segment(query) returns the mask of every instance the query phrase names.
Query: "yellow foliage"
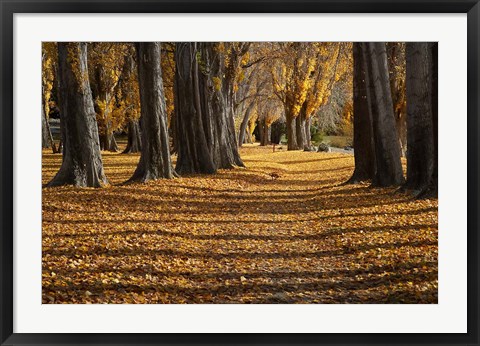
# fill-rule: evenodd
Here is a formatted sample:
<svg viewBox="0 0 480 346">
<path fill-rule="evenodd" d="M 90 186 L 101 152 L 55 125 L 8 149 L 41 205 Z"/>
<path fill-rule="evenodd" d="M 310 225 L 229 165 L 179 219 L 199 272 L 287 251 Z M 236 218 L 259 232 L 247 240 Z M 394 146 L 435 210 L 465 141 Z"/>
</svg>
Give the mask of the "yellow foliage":
<svg viewBox="0 0 480 346">
<path fill-rule="evenodd" d="M 222 79 L 220 77 L 216 76 L 215 76 L 213 77 L 212 78 L 212 82 L 213 80 L 214 87 L 216 91 L 220 91 L 222 86 Z"/>
</svg>

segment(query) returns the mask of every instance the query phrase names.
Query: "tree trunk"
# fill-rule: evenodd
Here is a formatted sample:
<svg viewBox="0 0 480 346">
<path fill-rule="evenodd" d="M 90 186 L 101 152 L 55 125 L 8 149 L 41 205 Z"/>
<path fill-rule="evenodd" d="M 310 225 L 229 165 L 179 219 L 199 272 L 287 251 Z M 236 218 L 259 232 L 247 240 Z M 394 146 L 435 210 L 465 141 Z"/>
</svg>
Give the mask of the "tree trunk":
<svg viewBox="0 0 480 346">
<path fill-rule="evenodd" d="M 177 174 L 205 173 L 210 174 L 217 172 L 207 141 L 207 137 L 205 133 L 205 125 L 206 121 L 204 117 L 210 115 L 202 97 L 206 91 L 206 85 L 204 80 L 200 80 L 200 76 L 198 56 L 198 43 L 176 43 L 175 56 L 176 67 L 175 74 L 175 106 L 176 130 L 178 157 L 176 167 Z"/>
<path fill-rule="evenodd" d="M 303 107 L 302 108 L 296 119 L 296 133 L 297 145 L 298 149 L 304 149 L 305 145 L 305 121 L 306 123 L 305 115 Z"/>
<path fill-rule="evenodd" d="M 311 119 L 312 119 L 310 115 L 305 121 L 305 127 L 304 131 L 305 135 L 305 139 L 304 150 L 306 150 L 310 151 L 312 146 L 311 141 Z"/>
<path fill-rule="evenodd" d="M 142 150 L 139 162 L 135 171 L 129 182 L 135 181 L 144 182 L 164 178 L 173 178 L 176 174 L 172 166 L 170 153 L 167 124 L 166 110 L 161 68 L 160 64 L 161 54 L 161 44 L 157 42 L 151 42 L 147 43 L 136 43 L 141 110 L 142 144 Z"/>
<path fill-rule="evenodd" d="M 399 141 L 400 151 L 401 156 L 404 157 L 406 156 L 407 146 L 407 128 L 406 111 L 405 114 L 401 113 L 395 113 L 396 127 Z"/>
<path fill-rule="evenodd" d="M 49 182 L 47 186 L 56 186 L 70 184 L 82 187 L 102 187 L 108 183 L 104 173 L 98 138 L 98 131 L 92 97 L 88 78 L 87 63 L 87 43 L 70 43 L 58 42 L 59 79 L 61 90 L 61 115 L 63 122 L 65 134 L 64 141 L 64 156 L 60 169 L 54 178 Z"/>
<path fill-rule="evenodd" d="M 252 134 L 249 130 L 246 131 L 247 133 L 246 132 L 247 136 L 247 143 L 252 144 L 253 144 L 253 141 Z"/>
<path fill-rule="evenodd" d="M 49 122 L 49 118 L 45 111 L 45 105 L 43 101 L 42 102 L 42 148 L 52 148 L 52 152 L 53 154 L 58 153 L 57 148 L 53 139 Z M 58 77 L 55 77 L 54 81 L 54 85 L 58 85 Z M 58 97 L 58 91 L 54 91 L 57 93 L 57 99 Z M 58 69 L 59 68 L 55 68 L 56 73 Z"/>
<path fill-rule="evenodd" d="M 54 141 L 50 126 L 49 122 L 47 117 L 45 117 L 46 130 L 48 135 L 48 139 L 51 145 L 53 155 L 54 154 L 62 152 L 61 151 L 59 147 L 57 150 L 57 148 Z"/>
<path fill-rule="evenodd" d="M 406 127 L 406 102 L 405 75 L 402 73 L 405 68 L 405 54 L 404 47 L 405 43 L 399 42 L 387 42 L 387 57 L 389 72 L 389 77 L 391 93 L 397 132 L 402 156 L 406 155 L 407 134 Z"/>
<path fill-rule="evenodd" d="M 296 120 L 294 116 L 288 112 L 286 112 L 287 135 L 288 144 L 287 145 L 287 149 L 290 150 L 298 150 L 298 147 L 296 135 Z"/>
<path fill-rule="evenodd" d="M 238 151 L 237 139 L 235 133 L 234 114 L 233 107 L 234 81 L 226 77 L 225 57 L 215 45 L 211 43 L 206 43 L 204 51 L 205 61 L 210 62 L 211 72 L 209 80 L 211 93 L 210 100 L 213 114 L 215 141 L 213 156 L 214 162 L 217 168 L 229 169 L 237 166 L 244 167 Z M 220 79 L 220 84 L 218 87 L 213 83 L 213 78 Z"/>
<path fill-rule="evenodd" d="M 265 119 L 263 119 L 259 121 L 262 125 L 261 128 L 261 138 L 260 145 L 263 146 L 267 146 L 271 142 L 270 140 L 271 130 L 270 126 L 266 123 Z"/>
<path fill-rule="evenodd" d="M 373 185 L 383 187 L 402 184 L 404 180 L 400 156 L 400 149 L 398 137 L 396 130 L 391 93 L 389 82 L 386 50 L 384 42 L 377 42 L 373 43 L 367 43 L 369 50 L 369 80 L 371 85 L 370 89 L 372 98 L 372 113 L 376 169 L 373 181 Z"/>
<path fill-rule="evenodd" d="M 372 126 L 371 111 L 369 105 L 368 88 L 367 90 L 368 80 L 368 76 L 366 73 L 366 65 L 364 48 L 362 43 L 354 43 L 353 46 L 354 75 L 353 76 L 353 111 L 354 133 L 353 137 L 355 168 L 352 176 L 346 183 L 358 183 L 364 181 L 369 181 L 373 179 L 375 167 L 374 156 Z"/>
<path fill-rule="evenodd" d="M 44 109 L 43 105 L 41 106 L 42 110 L 41 114 L 42 120 L 42 148 L 50 148 L 51 146 L 49 142 L 49 138 L 47 126 L 47 120 Z"/>
<path fill-rule="evenodd" d="M 250 115 L 255 105 L 255 101 L 252 101 L 247 108 L 244 115 L 242 122 L 240 126 L 238 144 L 240 148 L 245 141 L 245 139 L 246 130 L 250 117 Z"/>
<path fill-rule="evenodd" d="M 429 186 L 425 192 L 421 197 L 429 197 L 438 198 L 438 42 L 434 42 L 430 43 L 431 53 L 432 74 L 431 83 L 432 81 L 431 88 L 432 112 L 432 122 L 434 142 L 434 166 L 431 179 Z"/>
<path fill-rule="evenodd" d="M 110 142 L 108 150 L 111 152 L 117 152 L 118 150 L 118 145 L 115 138 L 114 133 L 111 133 Z"/>
<path fill-rule="evenodd" d="M 408 114 L 407 121 L 408 148 L 407 155 L 407 180 L 405 186 L 406 190 L 413 190 L 415 195 L 418 195 L 426 190 L 431 182 L 435 164 L 435 144 L 433 127 L 432 92 L 432 55 L 430 49 L 430 44 L 425 42 L 408 42 L 406 48 L 407 70 L 407 110 Z"/>
<path fill-rule="evenodd" d="M 136 153 L 141 152 L 141 139 L 140 128 L 138 120 L 129 119 L 128 124 L 128 139 L 127 146 L 123 153 Z"/>
</svg>

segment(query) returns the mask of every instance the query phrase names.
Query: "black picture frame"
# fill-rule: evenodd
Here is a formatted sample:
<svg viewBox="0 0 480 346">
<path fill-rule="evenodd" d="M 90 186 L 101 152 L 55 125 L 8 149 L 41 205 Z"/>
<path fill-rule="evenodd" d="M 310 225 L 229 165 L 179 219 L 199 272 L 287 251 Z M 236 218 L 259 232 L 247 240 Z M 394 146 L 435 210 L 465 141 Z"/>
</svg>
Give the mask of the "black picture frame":
<svg viewBox="0 0 480 346">
<path fill-rule="evenodd" d="M 0 345 L 191 345 L 204 344 L 227 345 L 351 345 L 479 345 L 479 245 L 478 205 L 479 187 L 479 152 L 480 55 L 479 27 L 480 7 L 479 0 L 327 0 L 168 0 L 102 0 L 96 1 L 34 0 L 26 1 L 0 0 L 1 20 L 1 76 L 0 80 L 1 134 L 0 181 L 1 200 L 0 217 L 1 223 L 0 240 L 1 244 L 0 255 L 1 278 L 0 289 Z M 467 132 L 468 178 L 468 332 L 464 334 L 409 334 L 313 334 L 140 334 L 47 334 L 26 334 L 13 332 L 14 313 L 13 308 L 13 203 L 14 199 L 13 188 L 14 175 L 13 166 L 14 152 L 13 139 L 13 17 L 15 13 L 158 13 L 382 13 L 468 13 L 468 80 L 468 128 Z"/>
</svg>

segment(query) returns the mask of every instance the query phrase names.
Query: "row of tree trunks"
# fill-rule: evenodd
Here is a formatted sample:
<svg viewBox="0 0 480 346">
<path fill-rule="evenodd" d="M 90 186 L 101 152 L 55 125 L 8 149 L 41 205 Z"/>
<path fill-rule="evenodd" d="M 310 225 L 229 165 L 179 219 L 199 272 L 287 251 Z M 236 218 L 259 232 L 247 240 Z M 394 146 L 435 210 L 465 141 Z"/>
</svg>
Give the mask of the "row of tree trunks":
<svg viewBox="0 0 480 346">
<path fill-rule="evenodd" d="M 226 77 L 222 80 L 224 73 L 224 58 L 214 43 L 177 43 L 175 55 L 176 64 L 175 87 L 175 111 L 176 116 L 175 123 L 176 143 L 178 152 L 177 169 L 178 173 L 214 173 L 218 169 L 229 169 L 238 166 L 244 166 L 239 154 L 234 124 L 233 101 L 233 81 L 229 81 Z"/>
<path fill-rule="evenodd" d="M 354 86 L 354 137 L 356 169 L 349 182 L 356 182 L 364 180 L 371 180 L 373 185 L 382 187 L 400 185 L 404 182 L 402 167 L 400 157 L 400 147 L 395 122 L 389 79 L 388 67 L 385 43 L 380 42 L 374 43 L 354 43 L 354 50 Z"/>
<path fill-rule="evenodd" d="M 58 50 L 59 72 L 58 77 L 61 88 L 60 95 L 61 101 L 61 121 L 63 125 L 62 133 L 63 143 L 63 158 L 61 167 L 53 179 L 49 182 L 47 186 L 56 186 L 69 184 L 82 187 L 99 187 L 109 184 L 104 173 L 98 138 L 98 130 L 91 91 L 88 78 L 87 61 L 87 48 L 86 43 L 68 43 L 58 42 Z"/>
<path fill-rule="evenodd" d="M 108 183 L 104 173 L 100 150 L 100 140 L 94 107 L 92 93 L 88 77 L 87 56 L 87 45 L 83 43 L 58 43 L 58 58 L 59 62 L 58 79 L 60 93 L 59 100 L 61 107 L 61 120 L 60 124 L 63 147 L 62 165 L 55 177 L 46 185 L 53 186 L 69 184 L 84 187 L 102 187 Z M 142 129 L 141 144 L 137 142 L 140 137 L 137 121 L 131 121 L 129 132 L 131 136 L 128 151 L 134 151 L 142 149 L 139 162 L 133 175 L 128 182 L 138 181 L 142 182 L 163 178 L 173 178 L 176 174 L 171 164 L 167 126 L 167 122 L 165 101 L 160 63 L 161 43 L 136 43 L 141 107 L 141 123 Z M 110 141 L 110 147 L 116 144 L 113 135 Z"/>
<path fill-rule="evenodd" d="M 140 91 L 141 113 L 142 150 L 139 162 L 135 171 L 129 182 L 137 181 L 142 182 L 164 178 L 174 178 L 176 175 L 171 163 L 164 92 L 160 62 L 161 60 L 161 44 L 157 42 L 136 43 L 139 86 Z"/>
<path fill-rule="evenodd" d="M 403 185 L 402 190 L 412 191 L 416 197 L 437 197 L 438 191 L 438 43 L 410 42 L 406 44 L 406 95 L 407 113 L 406 120 L 408 149 L 407 154 L 407 181 L 404 180 L 400 158 L 400 145 L 391 98 L 391 90 L 388 86 L 388 69 L 384 43 L 353 43 L 354 66 L 354 128 L 355 170 L 349 182 L 354 183 L 370 180 L 377 186 Z"/>
<path fill-rule="evenodd" d="M 311 146 L 311 135 L 310 131 L 311 121 L 311 117 L 306 116 L 304 107 L 302 107 L 298 115 L 296 116 L 287 113 L 286 116 L 287 134 L 287 138 L 288 142 L 287 147 L 288 150 L 310 150 Z"/>
<path fill-rule="evenodd" d="M 406 48 L 407 72 L 407 133 L 408 139 L 407 164 L 407 181 L 405 185 L 405 190 L 412 190 L 416 196 L 428 195 L 437 195 L 438 163 L 438 111 L 437 72 L 438 47 L 437 43 L 417 42 L 408 42 Z"/>
</svg>

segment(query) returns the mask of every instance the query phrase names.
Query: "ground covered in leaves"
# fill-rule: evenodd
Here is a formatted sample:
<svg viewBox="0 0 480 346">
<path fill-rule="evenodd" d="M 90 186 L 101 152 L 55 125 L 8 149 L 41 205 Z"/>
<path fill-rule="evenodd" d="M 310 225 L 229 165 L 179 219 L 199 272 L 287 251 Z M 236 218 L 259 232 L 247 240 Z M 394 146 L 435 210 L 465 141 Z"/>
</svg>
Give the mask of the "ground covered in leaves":
<svg viewBox="0 0 480 346">
<path fill-rule="evenodd" d="M 353 155 L 330 153 L 272 151 L 271 147 L 248 146 L 240 151 L 247 168 L 221 172 L 211 176 L 192 176 L 141 184 L 121 185 L 134 171 L 139 155 L 103 153 L 105 169 L 112 186 L 102 189 L 84 189 L 69 187 L 43 188 L 43 303 L 398 303 L 437 303 L 437 239 L 438 233 L 437 200 L 417 200 L 391 189 L 374 189 L 366 185 L 340 185 L 353 173 Z M 51 179 L 59 167 L 62 156 L 43 151 L 43 183 Z"/>
</svg>

